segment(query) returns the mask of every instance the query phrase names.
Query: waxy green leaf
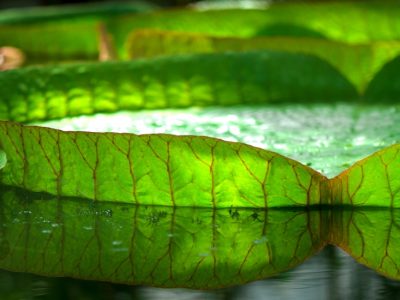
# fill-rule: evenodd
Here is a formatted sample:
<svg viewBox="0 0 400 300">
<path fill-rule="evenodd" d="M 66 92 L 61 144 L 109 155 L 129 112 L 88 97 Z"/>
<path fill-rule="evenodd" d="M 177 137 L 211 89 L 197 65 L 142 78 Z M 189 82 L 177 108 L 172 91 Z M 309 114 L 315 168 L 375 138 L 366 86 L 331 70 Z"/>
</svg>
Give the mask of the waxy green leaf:
<svg viewBox="0 0 400 300">
<path fill-rule="evenodd" d="M 271 207 L 315 205 L 326 199 L 326 178 L 312 169 L 278 154 L 239 143 L 232 143 L 206 137 L 161 135 L 143 135 L 104 133 L 68 132 L 39 127 L 31 127 L 9 122 L 0 122 L 0 147 L 6 154 L 7 162 L 0 174 L 0 181 L 4 184 L 21 187 L 31 191 L 48 193 L 60 196 L 82 197 L 102 201 L 125 202 L 139 204 L 222 208 L 223 207 Z"/>
<path fill-rule="evenodd" d="M 43 63 L 48 63 L 54 61 L 72 61 L 97 60 L 101 51 L 99 46 L 103 35 L 107 35 L 103 23 L 107 19 L 122 15 L 138 13 L 152 10 L 154 7 L 148 4 L 137 2 L 139 3 L 121 3 L 117 4 L 107 3 L 72 5 L 65 5 L 61 7 L 48 7 L 17 9 L 0 10 L 0 47 L 5 46 L 10 46 L 18 48 L 23 52 L 26 57 L 28 64 Z"/>
<path fill-rule="evenodd" d="M 111 45 L 119 54 L 120 58 L 128 58 L 127 43 L 129 34 L 135 30 L 148 28 L 200 33 L 222 37 L 240 37 L 245 38 L 261 36 L 284 36 L 307 37 L 351 43 L 367 43 L 371 41 L 386 41 L 399 39 L 400 31 L 397 21 L 400 15 L 400 9 L 395 2 L 378 1 L 365 3 L 354 2 L 328 3 L 273 3 L 266 9 L 250 9 L 204 10 L 188 9 L 172 10 L 163 12 L 159 11 L 141 14 L 135 13 L 152 11 L 154 7 L 142 3 L 126 4 L 105 4 L 70 6 L 59 8 L 8 10 L 0 12 L 0 46 L 11 46 L 19 48 L 27 57 L 27 62 L 31 64 L 36 62 L 45 63 L 50 61 L 93 60 L 99 57 L 99 44 L 103 35 L 108 36 Z"/>
<path fill-rule="evenodd" d="M 0 120 L 11 120 L 21 122 L 29 122 L 102 112 L 114 112 L 120 110 L 129 110 L 218 105 L 223 106 L 239 104 L 261 104 L 277 102 L 303 102 L 334 101 L 338 99 L 345 101 L 354 101 L 358 96 L 355 89 L 340 73 L 327 63 L 316 57 L 299 54 L 264 51 L 260 52 L 211 54 L 161 58 L 152 60 L 140 60 L 132 62 L 123 62 L 96 64 L 84 64 L 20 69 L 0 73 Z"/>
<path fill-rule="evenodd" d="M 198 34 L 167 31 L 155 30 L 139 30 L 133 32 L 129 37 L 127 42 L 128 56 L 132 59 L 165 55 L 179 55 L 191 53 L 207 53 L 233 51 L 244 52 L 258 50 L 271 50 L 315 55 L 328 62 L 343 74 L 357 89 L 362 94 L 369 82 L 373 77 L 382 67 L 386 63 L 391 60 L 400 53 L 400 43 L 396 41 L 372 42 L 373 43 L 352 45 L 345 43 L 322 39 L 298 37 L 263 37 L 251 38 L 217 37 Z"/>
<path fill-rule="evenodd" d="M 400 144 L 396 144 L 375 153 L 368 157 L 360 161 L 338 176 L 331 180 L 331 185 L 333 192 L 333 204 L 342 204 L 356 206 L 375 206 L 400 207 Z M 383 202 L 384 198 L 387 202 Z"/>
<path fill-rule="evenodd" d="M 140 12 L 150 11 L 156 8 L 154 4 L 142 1 L 135 1 L 134 3 L 130 2 L 112 3 L 113 2 L 97 3 L 84 3 L 72 5 L 71 4 L 50 6 L 33 7 L 23 8 L 16 8 L 2 9 L 0 12 L 0 25 L 25 25 L 29 26 L 34 25 L 46 27 L 48 22 L 55 25 L 62 21 L 69 20 L 73 22 L 77 20 L 88 19 L 100 20 L 106 18 L 114 17 L 120 15 L 132 14 Z"/>
<path fill-rule="evenodd" d="M 366 3 L 358 2 L 329 2 L 312 4 L 308 3 L 280 3 L 272 4 L 266 9 L 249 9 L 207 10 L 203 11 L 189 10 L 176 10 L 148 13 L 135 16 L 125 16 L 111 19 L 107 23 L 107 27 L 114 38 L 121 57 L 127 58 L 126 44 L 128 36 L 135 30 L 144 29 L 174 30 L 172 31 L 199 33 L 222 37 L 242 37 L 246 38 L 260 36 L 290 36 L 320 38 L 350 43 L 367 43 L 371 41 L 388 40 L 397 40 L 400 36 L 400 29 L 396 21 L 400 15 L 400 7 L 394 2 L 375 1 Z"/>
</svg>

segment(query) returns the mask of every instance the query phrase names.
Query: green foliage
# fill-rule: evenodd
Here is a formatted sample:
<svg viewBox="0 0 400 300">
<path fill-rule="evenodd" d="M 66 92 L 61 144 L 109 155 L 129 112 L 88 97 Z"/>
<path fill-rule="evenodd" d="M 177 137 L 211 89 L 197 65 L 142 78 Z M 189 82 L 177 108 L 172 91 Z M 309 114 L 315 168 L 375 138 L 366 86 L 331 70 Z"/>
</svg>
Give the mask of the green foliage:
<svg viewBox="0 0 400 300">
<path fill-rule="evenodd" d="M 397 105 L 400 83 L 397 76 L 399 67 L 400 7 L 393 2 L 370 3 L 276 4 L 267 9 L 191 10 L 187 9 L 149 12 L 153 7 L 139 4 L 127 7 L 132 14 L 127 15 L 118 7 L 89 6 L 82 10 L 72 7 L 65 10 L 31 11 L 20 19 L 21 11 L 0 12 L 0 46 L 18 47 L 26 57 L 28 64 L 39 63 L 81 61 L 77 64 L 29 67 L 0 73 L 0 229 L 0 268 L 50 275 L 169 287 L 214 288 L 234 285 L 274 275 L 291 268 L 313 255 L 327 243 L 338 245 L 362 263 L 391 278 L 400 279 L 398 250 L 399 246 L 400 171 L 399 143 L 388 147 L 358 162 L 333 179 L 280 154 L 239 143 L 228 142 L 209 137 L 76 132 L 69 132 L 20 124 L 96 113 L 128 110 L 286 103 L 334 102 L 373 103 L 380 101 Z M 130 62 L 86 63 L 99 57 L 111 57 Z M 391 210 L 360 211 L 342 209 L 348 207 L 385 207 Z M 339 211 L 313 211 L 310 206 L 341 206 Z"/>
<path fill-rule="evenodd" d="M 129 62 L 121 62 L 24 68 L 0 73 L 0 119 L 22 122 L 31 122 L 99 112 L 111 112 L 122 110 L 155 109 L 177 107 L 247 104 L 261 104 L 287 101 L 302 102 L 333 101 L 339 98 L 350 101 L 358 96 L 352 85 L 327 63 L 317 58 L 308 55 L 262 51 L 264 52 L 231 53 L 169 57 L 150 60 L 141 60 Z"/>
<path fill-rule="evenodd" d="M 35 192 L 47 192 L 54 195 L 83 197 L 100 201 L 124 202 L 147 205 L 160 205 L 220 208 L 225 207 L 266 207 L 299 206 L 320 204 L 325 188 L 322 183 L 325 177 L 307 167 L 275 153 L 255 148 L 244 144 L 227 142 L 207 137 L 160 135 L 142 135 L 72 132 L 64 132 L 47 128 L 31 127 L 0 121 L 0 134 L 1 146 L 7 156 L 7 163 L 0 173 L 1 182 L 8 185 L 18 186 Z"/>
<path fill-rule="evenodd" d="M 277 154 L 241 144 L 234 144 L 203 137 L 184 137 L 153 135 L 143 136 L 110 134 L 68 133 L 42 128 L 26 127 L 6 121 L 0 123 L 0 145 L 6 156 L 7 164 L 1 169 L 1 183 L 22 187 L 37 192 L 47 192 L 54 195 L 83 197 L 97 200 L 159 205 L 215 207 L 271 207 L 350 203 L 378 206 L 400 207 L 397 192 L 398 173 L 395 166 L 390 174 L 375 181 L 378 187 L 371 185 L 377 173 L 373 164 L 362 178 L 372 176 L 356 198 L 343 196 L 337 190 L 353 189 L 360 177 L 355 168 L 329 182 L 318 172 Z M 0 113 L 2 119 L 26 122 L 125 109 L 162 108 L 213 105 L 258 104 L 267 102 L 335 100 L 339 98 L 353 100 L 357 98 L 354 88 L 336 71 L 322 60 L 302 54 L 267 52 L 229 53 L 172 57 L 123 63 L 94 64 L 28 68 L 0 73 L 1 91 Z M 399 157 L 394 156 L 394 164 L 398 164 Z M 46 170 L 37 175 L 37 169 Z M 393 186 L 388 195 L 384 192 Z M 383 202 L 390 196 L 391 202 Z"/>
<path fill-rule="evenodd" d="M 230 38 L 283 37 L 313 38 L 323 40 L 329 40 L 351 44 L 365 44 L 375 41 L 392 41 L 400 38 L 400 30 L 395 21 L 399 18 L 400 8 L 393 2 L 372 1 L 368 3 L 351 2 L 314 4 L 304 3 L 279 3 L 271 5 L 268 9 L 232 9 L 218 10 L 184 9 L 160 11 L 149 5 L 142 3 L 115 5 L 109 4 L 59 8 L 51 8 L 36 10 L 8 10 L 0 13 L 0 40 L 2 45 L 20 48 L 27 55 L 27 64 L 57 61 L 71 61 L 94 60 L 101 54 L 101 43 L 105 35 L 109 36 L 110 47 L 115 49 L 120 59 L 127 59 L 129 55 L 129 36 L 137 30 L 148 29 L 166 30 L 202 34 L 208 36 Z M 387 51 L 391 52 L 390 47 L 386 47 Z M 238 49 L 235 44 L 232 50 Z M 369 50 L 358 50 L 362 53 Z M 224 48 L 230 48 L 225 44 Z"/>
<path fill-rule="evenodd" d="M 155 12 L 139 15 L 135 17 L 127 16 L 112 19 L 107 22 L 107 27 L 113 36 L 121 57 L 127 57 L 126 42 L 129 35 L 132 31 L 146 28 L 197 33 L 222 37 L 242 37 L 246 38 L 261 36 L 288 36 L 322 38 L 352 44 L 383 40 L 395 40 L 399 38 L 400 30 L 395 21 L 399 17 L 400 7 L 394 2 L 377 1 L 368 3 L 349 2 L 345 3 L 325 3 L 312 5 L 308 3 L 279 3 L 272 5 L 267 9 L 242 9 L 193 11 L 183 10 L 174 10 L 162 12 Z"/>
<path fill-rule="evenodd" d="M 18 48 L 22 50 L 26 58 L 28 64 L 40 64 L 61 61 L 65 62 L 74 61 L 97 60 L 100 54 L 99 45 L 101 39 L 103 22 L 108 19 L 129 13 L 133 14 L 148 11 L 154 9 L 153 6 L 139 2 L 131 4 L 127 3 L 111 4 L 87 4 L 76 6 L 72 6 L 22 9 L 13 9 L 0 11 L 0 46 L 10 46 Z"/>
<path fill-rule="evenodd" d="M 270 50 L 293 53 L 302 53 L 316 56 L 328 62 L 354 85 L 359 93 L 363 94 L 367 85 L 377 72 L 389 61 L 398 55 L 400 51 L 400 43 L 396 41 L 383 41 L 352 45 L 346 43 L 323 39 L 304 37 L 259 37 L 253 38 L 219 37 L 197 34 L 155 30 L 136 30 L 130 35 L 126 44 L 129 58 L 133 59 L 145 57 L 150 58 L 155 56 L 176 55 L 191 53 L 208 53 L 234 51 L 239 52 L 244 52 L 258 50 Z"/>
<path fill-rule="evenodd" d="M 333 189 L 333 203 L 358 206 L 382 206 L 384 198 L 387 202 L 386 205 L 390 207 L 400 207 L 400 178 L 399 174 L 400 162 L 400 144 L 396 144 L 377 152 L 370 156 L 358 162 L 350 168 L 332 180 L 331 185 Z"/>
</svg>

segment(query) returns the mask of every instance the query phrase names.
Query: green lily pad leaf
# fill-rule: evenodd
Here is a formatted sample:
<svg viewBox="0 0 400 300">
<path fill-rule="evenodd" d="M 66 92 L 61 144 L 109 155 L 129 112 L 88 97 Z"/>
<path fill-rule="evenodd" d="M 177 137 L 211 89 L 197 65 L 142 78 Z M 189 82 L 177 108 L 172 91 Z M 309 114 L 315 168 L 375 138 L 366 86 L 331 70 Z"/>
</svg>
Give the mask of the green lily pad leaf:
<svg viewBox="0 0 400 300">
<path fill-rule="evenodd" d="M 211 289 L 231 286 L 271 276 L 292 268 L 317 252 L 325 245 L 321 239 L 319 211 L 223 209 L 217 210 L 187 208 L 151 207 L 101 203 L 91 204 L 83 199 L 79 200 L 42 198 L 42 195 L 1 187 L 0 202 L 0 268 L 15 271 L 20 271 L 52 276 L 64 276 L 129 284 L 142 284 L 154 286 Z"/>
<path fill-rule="evenodd" d="M 70 6 L 59 8 L 7 10 L 0 12 L 0 46 L 12 46 L 20 49 L 28 58 L 28 63 L 44 62 L 64 60 L 92 60 L 98 58 L 102 30 L 98 30 L 106 24 L 105 35 L 110 35 L 110 41 L 123 59 L 127 57 L 126 40 L 132 30 L 148 28 L 201 33 L 227 37 L 284 36 L 319 38 L 351 43 L 367 43 L 371 41 L 398 40 L 400 36 L 398 28 L 394 25 L 400 14 L 400 8 L 393 2 L 370 2 L 368 3 L 324 3 L 312 4 L 308 3 L 272 4 L 266 9 L 257 9 L 203 10 L 188 9 L 140 14 L 136 13 L 153 11 L 154 7 L 145 3 L 122 4 L 105 4 Z"/>
<path fill-rule="evenodd" d="M 155 9 L 153 5 L 137 2 L 139 3 L 121 3 L 117 4 L 107 3 L 72 5 L 67 5 L 60 7 L 49 7 L 14 9 L 9 9 L 0 11 L 0 46 L 11 46 L 19 49 L 26 55 L 28 64 L 42 63 L 49 63 L 53 61 L 65 60 L 70 61 L 97 60 L 99 56 L 99 45 L 102 33 L 101 29 L 103 20 L 121 15 L 139 13 L 149 11 Z"/>
<path fill-rule="evenodd" d="M 63 196 L 82 197 L 102 201 L 112 201 L 151 205 L 189 206 L 196 207 L 273 207 L 317 205 L 326 199 L 327 187 L 326 177 L 308 167 L 278 154 L 239 143 L 233 143 L 206 137 L 161 135 L 141 135 L 106 133 L 64 132 L 48 128 L 24 126 L 16 123 L 0 121 L 0 148 L 7 154 L 7 163 L 0 173 L 0 181 L 4 184 L 20 187 L 36 192 L 47 192 L 54 195 Z"/>
<path fill-rule="evenodd" d="M 331 243 L 337 245 L 354 257 L 356 261 L 364 265 L 385 276 L 396 280 L 400 280 L 400 210 L 396 209 L 386 210 L 360 210 L 347 210 L 340 212 L 335 212 L 334 217 L 334 227 Z"/>
<path fill-rule="evenodd" d="M 60 21 L 60 24 L 47 23 L 36 25 L 25 25 L 0 25 L 0 36 L 1 46 L 11 46 L 15 48 L 20 49 L 26 58 L 27 63 L 33 64 L 45 62 L 50 63 L 53 61 L 63 60 L 72 61 L 97 60 L 99 56 L 99 36 L 100 32 L 97 20 L 86 19 L 73 21 Z"/>
<path fill-rule="evenodd" d="M 377 71 L 380 70 L 385 63 L 392 59 L 400 53 L 400 43 L 396 41 L 375 42 L 367 44 L 362 44 L 352 45 L 334 41 L 309 38 L 277 37 L 265 37 L 251 38 L 217 37 L 190 33 L 155 30 L 137 30 L 130 35 L 127 42 L 127 46 L 129 58 L 134 59 L 144 57 L 151 57 L 163 55 L 178 55 L 190 53 L 205 53 L 235 51 L 273 50 L 298 53 L 313 54 L 325 60 L 340 71 L 350 82 L 356 86 L 358 91 L 362 93 Z"/>
<path fill-rule="evenodd" d="M 368 157 L 358 162 L 347 170 L 331 180 L 331 185 L 333 193 L 333 203 L 357 206 L 371 206 L 400 207 L 400 175 L 399 171 L 400 167 L 400 144 L 396 144 L 375 153 Z"/>
<path fill-rule="evenodd" d="M 110 2 L 93 4 L 93 3 L 70 4 L 59 6 L 47 6 L 37 7 L 4 9 L 0 11 L 0 25 L 8 25 L 12 24 L 16 25 L 20 25 L 24 24 L 30 26 L 33 24 L 43 24 L 47 22 L 51 22 L 55 25 L 62 21 L 68 20 L 72 22 L 85 18 L 89 19 L 100 20 L 106 18 L 114 17 L 119 15 L 132 14 L 140 12 L 147 12 L 157 8 L 156 6 L 147 2 L 135 1 L 134 3 L 130 2 L 122 2 L 117 4 Z"/>
<path fill-rule="evenodd" d="M 307 3 L 295 3 L 271 4 L 268 9 L 249 9 L 207 10 L 203 11 L 189 10 L 175 10 L 142 14 L 135 16 L 124 16 L 107 21 L 107 27 L 112 35 L 123 58 L 128 56 L 125 48 L 128 35 L 134 30 L 143 29 L 155 29 L 197 33 L 225 37 L 230 37 L 285 36 L 321 37 L 332 40 L 350 43 L 364 43 L 381 40 L 398 40 L 400 32 L 397 27 L 393 25 L 400 15 L 400 9 L 397 4 L 385 2 L 352 3 L 338 2 L 313 4 Z"/>
<path fill-rule="evenodd" d="M 276 102 L 302 102 L 306 103 L 324 101 L 354 101 L 358 96 L 354 87 L 336 70 L 326 62 L 316 57 L 300 54 L 264 51 L 244 53 L 222 53 L 161 58 L 157 59 L 97 64 L 85 64 L 19 69 L 0 73 L 0 119 L 27 122 L 60 118 L 100 112 L 114 112 L 120 110 L 128 110 L 217 105 L 226 106 L 240 104 L 262 104 Z"/>
</svg>

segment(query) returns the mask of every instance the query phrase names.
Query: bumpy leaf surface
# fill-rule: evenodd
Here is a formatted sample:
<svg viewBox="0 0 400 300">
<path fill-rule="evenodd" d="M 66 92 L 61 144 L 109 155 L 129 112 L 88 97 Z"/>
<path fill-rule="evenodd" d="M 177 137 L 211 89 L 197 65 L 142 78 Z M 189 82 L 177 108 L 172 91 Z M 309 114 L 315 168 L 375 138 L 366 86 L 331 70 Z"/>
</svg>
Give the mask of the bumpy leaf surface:
<svg viewBox="0 0 400 300">
<path fill-rule="evenodd" d="M 28 122 L 53 119 L 99 112 L 114 112 L 120 110 L 129 110 L 218 105 L 223 106 L 239 104 L 261 104 L 277 102 L 303 102 L 334 101 L 338 99 L 353 101 L 358 97 L 355 89 L 340 73 L 327 63 L 316 57 L 300 54 L 261 51 L 263 52 L 211 54 L 161 58 L 152 60 L 142 60 L 126 63 L 120 62 L 114 63 L 69 65 L 53 67 L 36 67 L 0 72 L 0 120 L 12 120 L 20 122 Z"/>
<path fill-rule="evenodd" d="M 357 89 L 362 94 L 369 82 L 382 67 L 386 63 L 399 54 L 400 50 L 400 43 L 396 41 L 384 41 L 353 45 L 324 39 L 297 37 L 265 37 L 249 38 L 219 37 L 188 33 L 147 29 L 134 31 L 129 37 L 127 43 L 128 54 L 130 58 L 151 57 L 165 55 L 180 55 L 190 53 L 205 53 L 235 51 L 242 52 L 258 50 L 272 50 L 296 53 L 312 54 L 328 62 L 342 73 Z"/>
</svg>

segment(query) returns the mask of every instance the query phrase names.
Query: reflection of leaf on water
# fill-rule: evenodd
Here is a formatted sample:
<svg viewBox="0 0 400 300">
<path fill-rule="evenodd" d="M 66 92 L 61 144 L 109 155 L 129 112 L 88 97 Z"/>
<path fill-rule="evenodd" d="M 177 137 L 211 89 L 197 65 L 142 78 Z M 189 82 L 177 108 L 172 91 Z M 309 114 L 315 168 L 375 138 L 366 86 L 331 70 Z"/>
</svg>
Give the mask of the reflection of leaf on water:
<svg viewBox="0 0 400 300">
<path fill-rule="evenodd" d="M 1 196 L 1 246 L 6 241 L 10 248 L 0 256 L 0 267 L 7 270 L 30 272 L 52 276 L 67 276 L 124 283 L 171 287 L 179 286 L 203 288 L 214 288 L 234 285 L 274 275 L 294 267 L 317 252 L 324 244 L 319 237 L 321 233 L 319 212 L 283 210 L 256 210 L 236 209 L 241 218 L 232 218 L 228 209 L 213 210 L 206 209 L 157 207 L 141 207 L 105 203 L 92 205 L 83 200 L 55 199 L 33 201 L 41 195 L 29 193 L 24 195 L 34 199 L 28 202 L 22 200 L 13 188 L 2 187 Z M 79 214 L 82 210 L 95 212 L 91 214 Z M 113 211 L 112 216 L 102 213 L 110 209 Z"/>
<path fill-rule="evenodd" d="M 356 261 L 388 277 L 399 280 L 400 276 L 400 209 L 384 209 L 378 210 L 374 210 L 354 210 L 336 211 L 333 217 L 335 222 L 331 232 L 332 234 L 332 243 L 336 244 L 347 252 L 356 259 Z"/>
<path fill-rule="evenodd" d="M 206 289 L 230 286 L 269 277 L 290 269 L 312 256 L 328 243 L 337 245 L 349 253 L 359 262 L 391 278 L 400 279 L 400 258 L 397 250 L 400 246 L 400 215 L 398 210 L 334 210 L 330 211 L 306 210 L 270 210 L 238 209 L 176 208 L 156 206 L 136 206 L 112 203 L 91 203 L 81 199 L 39 199 L 41 195 L 2 186 L 0 213 L 0 269 L 28 272 L 50 276 L 63 276 L 122 283 L 169 287 L 185 287 Z"/>
</svg>

